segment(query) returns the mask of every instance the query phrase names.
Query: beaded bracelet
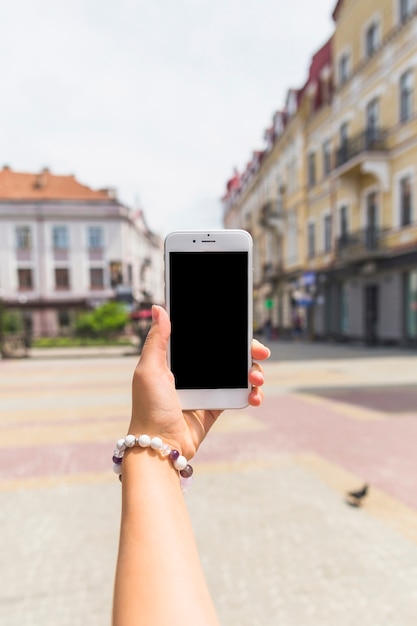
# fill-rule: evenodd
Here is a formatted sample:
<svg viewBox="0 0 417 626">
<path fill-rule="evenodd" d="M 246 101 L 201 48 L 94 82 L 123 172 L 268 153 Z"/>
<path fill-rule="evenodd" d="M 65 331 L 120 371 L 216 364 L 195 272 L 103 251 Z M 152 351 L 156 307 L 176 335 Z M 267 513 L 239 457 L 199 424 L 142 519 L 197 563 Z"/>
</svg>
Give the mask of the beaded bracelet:
<svg viewBox="0 0 417 626">
<path fill-rule="evenodd" d="M 113 469 L 115 473 L 119 475 L 119 480 L 122 481 L 122 460 L 127 448 L 131 448 L 137 446 L 144 448 L 150 448 L 158 453 L 163 457 L 168 457 L 171 462 L 180 475 L 181 486 L 184 491 L 189 487 L 193 470 L 192 466 L 188 462 L 186 458 L 177 450 L 172 448 L 158 437 L 151 437 L 145 434 L 138 436 L 129 434 L 125 437 L 120 439 L 116 442 L 116 447 L 113 454 Z"/>
</svg>

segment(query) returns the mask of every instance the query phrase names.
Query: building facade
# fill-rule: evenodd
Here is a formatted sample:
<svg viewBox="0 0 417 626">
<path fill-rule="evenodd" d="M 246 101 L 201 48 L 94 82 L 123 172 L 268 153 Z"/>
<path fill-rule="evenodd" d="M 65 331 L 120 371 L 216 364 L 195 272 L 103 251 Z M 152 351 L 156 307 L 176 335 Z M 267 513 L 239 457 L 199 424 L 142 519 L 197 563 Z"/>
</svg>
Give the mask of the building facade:
<svg viewBox="0 0 417 626">
<path fill-rule="evenodd" d="M 94 307 L 111 299 L 122 299 L 134 307 L 149 302 L 163 302 L 163 258 L 162 241 L 147 228 L 143 215 L 140 211 L 132 211 L 118 201 L 114 190 L 93 190 L 77 181 L 73 176 L 57 176 L 46 169 L 38 174 L 15 172 L 6 166 L 0 172 L 0 297 L 7 308 L 20 312 L 24 320 L 25 330 L 35 336 L 52 336 L 68 332 L 78 311 Z"/>
<path fill-rule="evenodd" d="M 343 341 L 392 344 L 413 344 L 417 342 L 417 7 L 415 0 L 339 0 L 334 8 L 334 34 L 312 58 L 308 78 L 300 90 L 290 89 L 284 109 L 275 115 L 272 126 L 265 132 L 266 148 L 257 154 L 257 167 L 235 174 L 229 182 L 223 199 L 225 227 L 250 227 L 259 257 L 255 275 L 257 301 L 255 305 L 258 326 L 269 317 L 279 333 L 287 334 L 296 315 L 302 315 L 308 336 Z"/>
</svg>

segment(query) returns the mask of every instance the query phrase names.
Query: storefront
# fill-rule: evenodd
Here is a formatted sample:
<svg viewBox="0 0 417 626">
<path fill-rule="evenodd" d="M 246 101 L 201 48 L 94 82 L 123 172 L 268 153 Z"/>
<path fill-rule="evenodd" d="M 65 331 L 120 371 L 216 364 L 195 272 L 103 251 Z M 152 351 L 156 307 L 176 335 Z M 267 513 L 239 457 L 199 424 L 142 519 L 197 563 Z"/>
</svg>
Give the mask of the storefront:
<svg viewBox="0 0 417 626">
<path fill-rule="evenodd" d="M 373 345 L 417 345 L 417 251 L 393 257 L 387 257 L 329 270 L 317 275 L 317 290 L 314 305 L 314 326 L 316 339 L 357 342 Z"/>
</svg>

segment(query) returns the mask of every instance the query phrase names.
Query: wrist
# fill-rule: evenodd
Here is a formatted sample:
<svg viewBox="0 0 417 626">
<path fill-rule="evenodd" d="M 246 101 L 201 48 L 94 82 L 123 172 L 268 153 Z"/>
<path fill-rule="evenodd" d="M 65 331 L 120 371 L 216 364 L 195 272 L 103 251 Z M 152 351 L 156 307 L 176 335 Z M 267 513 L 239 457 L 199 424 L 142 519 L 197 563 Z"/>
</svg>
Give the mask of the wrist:
<svg viewBox="0 0 417 626">
<path fill-rule="evenodd" d="M 188 486 L 188 482 L 193 473 L 193 469 L 184 456 L 176 449 L 158 437 L 154 437 L 144 434 L 137 436 L 130 434 L 125 437 L 117 441 L 113 456 L 113 468 L 115 473 L 119 475 L 119 479 L 122 480 L 122 473 L 127 465 L 122 463 L 127 452 L 129 457 L 133 457 L 133 451 L 137 454 L 143 453 L 155 457 L 159 457 L 159 459 L 155 458 L 155 461 L 159 460 L 165 462 L 175 470 L 180 479 L 181 484 L 184 490 Z"/>
</svg>

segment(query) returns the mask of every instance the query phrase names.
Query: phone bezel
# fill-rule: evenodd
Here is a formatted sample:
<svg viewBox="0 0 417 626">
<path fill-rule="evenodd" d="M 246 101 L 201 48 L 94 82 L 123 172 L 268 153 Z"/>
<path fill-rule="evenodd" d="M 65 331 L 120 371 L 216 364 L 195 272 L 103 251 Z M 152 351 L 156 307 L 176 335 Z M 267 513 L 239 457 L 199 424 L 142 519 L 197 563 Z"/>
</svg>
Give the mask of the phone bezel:
<svg viewBox="0 0 417 626">
<path fill-rule="evenodd" d="M 247 253 L 248 271 L 248 300 L 247 304 L 248 312 L 247 347 L 249 369 L 252 363 L 251 348 L 253 329 L 253 255 L 252 250 L 253 246 L 252 237 L 247 231 L 236 229 L 222 229 L 224 230 L 200 231 L 178 231 L 170 233 L 165 239 L 164 248 L 165 283 L 165 302 L 168 313 L 170 316 L 170 299 L 171 279 L 169 271 L 169 256 L 171 252 L 226 252 L 243 251 Z M 250 390 L 249 381 L 246 388 L 206 389 L 176 389 L 183 409 L 239 409 L 248 405 L 248 397 Z M 170 367 L 170 351 L 168 347 L 168 363 Z"/>
</svg>

